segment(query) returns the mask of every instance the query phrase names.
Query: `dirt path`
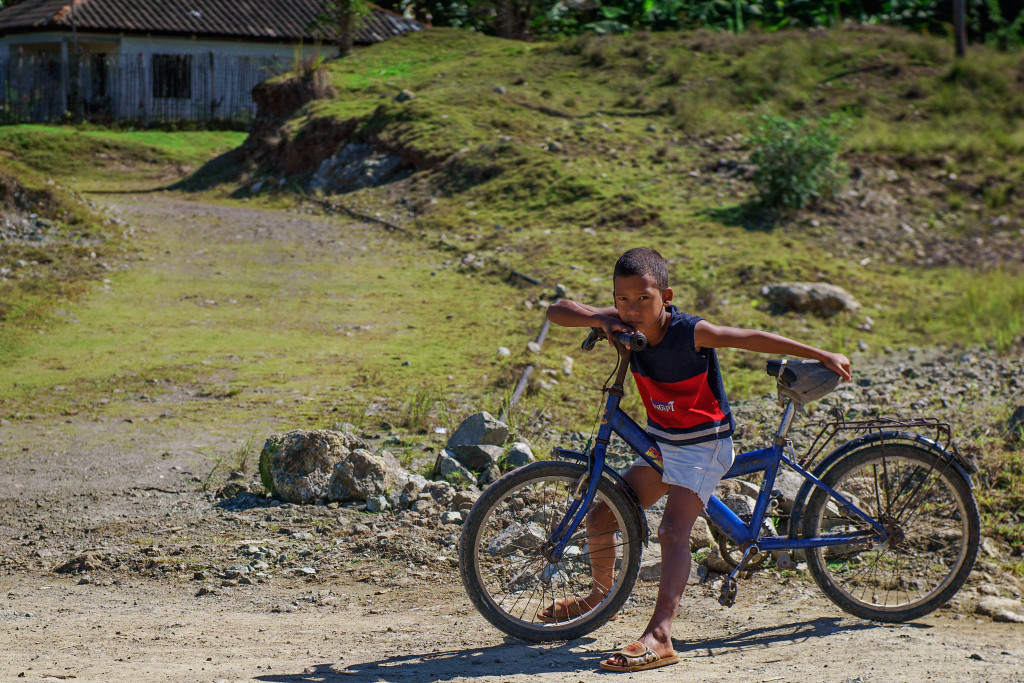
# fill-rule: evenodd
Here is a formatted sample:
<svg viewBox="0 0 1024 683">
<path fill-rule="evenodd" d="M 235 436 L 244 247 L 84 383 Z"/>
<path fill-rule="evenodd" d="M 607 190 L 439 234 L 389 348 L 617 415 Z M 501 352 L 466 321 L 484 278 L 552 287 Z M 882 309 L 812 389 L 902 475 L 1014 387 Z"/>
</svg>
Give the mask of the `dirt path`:
<svg viewBox="0 0 1024 683">
<path fill-rule="evenodd" d="M 654 602 L 654 584 L 640 584 L 620 619 L 582 640 L 538 646 L 505 639 L 468 607 L 450 558 L 402 561 L 343 550 L 339 542 L 353 523 L 373 518 L 355 508 L 275 506 L 264 503 L 233 506 L 201 490 L 195 479 L 204 472 L 198 449 L 228 447 L 253 426 L 219 421 L 213 430 L 198 409 L 172 427 L 147 417 L 198 399 L 169 390 L 130 402 L 135 420 L 100 413 L 0 421 L 0 585 L 0 680 L 153 681 L 588 681 L 609 676 L 596 668 L 601 657 L 638 635 Z M 906 626 L 879 625 L 848 617 L 824 599 L 805 578 L 780 582 L 765 574 L 742 584 L 736 607 L 726 611 L 707 587 L 691 585 L 683 601 L 675 635 L 684 660 L 676 667 L 627 676 L 627 680 L 848 681 L 1017 681 L 1024 663 L 1024 626 L 993 623 L 950 608 Z M 254 219 L 244 210 L 197 206 L 187 211 L 193 231 L 233 229 Z M 167 201 L 131 201 L 132 215 L 168 216 Z M 260 564 L 265 556 L 264 571 L 251 573 L 239 566 Z M 292 228 L 307 222 L 281 216 Z M 53 571 L 71 561 L 66 573 Z"/>
</svg>

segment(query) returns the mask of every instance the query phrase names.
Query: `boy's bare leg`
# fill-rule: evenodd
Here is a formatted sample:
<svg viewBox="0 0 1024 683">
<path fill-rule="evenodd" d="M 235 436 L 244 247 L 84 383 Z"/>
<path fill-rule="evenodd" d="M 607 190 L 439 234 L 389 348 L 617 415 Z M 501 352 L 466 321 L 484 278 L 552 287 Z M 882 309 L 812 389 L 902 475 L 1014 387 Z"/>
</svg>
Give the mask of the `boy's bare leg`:
<svg viewBox="0 0 1024 683">
<path fill-rule="evenodd" d="M 592 609 L 606 595 L 613 581 L 613 569 L 618 550 L 616 546 L 614 533 L 617 529 L 617 524 L 606 506 L 602 503 L 595 506 L 587 516 L 588 541 L 593 581 L 591 594 L 555 600 L 555 604 L 560 605 L 565 609 L 572 609 L 572 603 L 577 600 Z M 662 482 L 661 475 L 649 466 L 640 466 L 634 465 L 624 474 L 624 478 L 636 494 L 643 508 L 648 508 L 660 499 L 669 489 L 669 485 Z"/>
<path fill-rule="evenodd" d="M 617 526 L 606 507 L 602 505 L 600 510 L 596 509 L 588 518 L 588 528 L 593 530 L 588 539 L 593 577 L 592 593 L 583 600 L 592 607 L 606 595 L 613 581 L 613 568 L 617 553 L 614 534 Z M 634 465 L 624 474 L 624 478 L 637 496 L 644 509 L 650 507 L 668 491 L 669 486 L 660 480 L 662 475 L 649 466 Z"/>
<path fill-rule="evenodd" d="M 638 640 L 662 657 L 672 656 L 674 649 L 671 638 L 671 626 L 689 575 L 691 564 L 689 541 L 692 526 L 704 507 L 703 503 L 694 491 L 678 486 L 670 486 L 664 515 L 658 532 L 662 554 L 662 568 L 658 596 L 654 612 L 645 630 Z M 622 666 L 626 663 L 621 655 L 615 654 L 607 660 L 610 664 Z"/>
</svg>

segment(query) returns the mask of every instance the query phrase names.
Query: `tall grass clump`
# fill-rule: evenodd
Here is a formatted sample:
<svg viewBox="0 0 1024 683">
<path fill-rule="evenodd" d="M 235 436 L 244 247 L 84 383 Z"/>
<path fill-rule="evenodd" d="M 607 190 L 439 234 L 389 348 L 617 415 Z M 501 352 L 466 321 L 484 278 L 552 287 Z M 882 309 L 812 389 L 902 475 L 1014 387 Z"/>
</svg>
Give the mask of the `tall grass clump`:
<svg viewBox="0 0 1024 683">
<path fill-rule="evenodd" d="M 961 281 L 954 288 L 958 293 L 954 304 L 946 315 L 947 329 L 956 329 L 954 325 L 959 324 L 967 340 L 987 345 L 1002 353 L 1009 351 L 1024 333 L 1024 279 L 1019 272 L 1013 270 L 996 269 L 974 276 L 965 274 L 955 278 Z"/>
<path fill-rule="evenodd" d="M 768 112 L 750 124 L 751 132 L 749 141 L 753 148 L 750 159 L 758 167 L 753 179 L 761 201 L 767 208 L 785 213 L 810 205 L 819 199 L 833 196 L 842 186 L 846 168 L 837 155 L 842 138 L 838 130 L 849 125 L 846 116 L 835 114 L 825 118 L 790 120 Z"/>
<path fill-rule="evenodd" d="M 426 433 L 431 425 L 432 416 L 435 406 L 442 402 L 441 391 L 436 387 L 422 385 L 410 390 L 411 396 L 407 404 L 404 426 L 413 432 Z"/>
</svg>

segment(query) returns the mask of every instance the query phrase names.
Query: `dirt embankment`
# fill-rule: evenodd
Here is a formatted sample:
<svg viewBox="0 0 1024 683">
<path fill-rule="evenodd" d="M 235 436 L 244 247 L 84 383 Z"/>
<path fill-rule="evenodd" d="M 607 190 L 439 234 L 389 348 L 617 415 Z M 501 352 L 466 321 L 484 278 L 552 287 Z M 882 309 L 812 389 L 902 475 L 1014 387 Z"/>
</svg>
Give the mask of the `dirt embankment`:
<svg viewBox="0 0 1024 683">
<path fill-rule="evenodd" d="M 375 154 L 394 157 L 400 170 L 417 170 L 435 168 L 447 158 L 427 154 L 415 147 L 381 139 L 378 127 L 364 125 L 382 115 L 383 108 L 379 107 L 368 116 L 343 119 L 328 115 L 311 117 L 295 132 L 284 124 L 310 102 L 334 97 L 336 93 L 324 70 L 313 70 L 302 74 L 263 82 L 254 89 L 253 97 L 258 109 L 255 123 L 242 149 L 249 158 L 257 163 L 263 173 L 306 181 L 324 162 L 337 154 L 346 144 L 355 143 L 369 146 Z"/>
</svg>

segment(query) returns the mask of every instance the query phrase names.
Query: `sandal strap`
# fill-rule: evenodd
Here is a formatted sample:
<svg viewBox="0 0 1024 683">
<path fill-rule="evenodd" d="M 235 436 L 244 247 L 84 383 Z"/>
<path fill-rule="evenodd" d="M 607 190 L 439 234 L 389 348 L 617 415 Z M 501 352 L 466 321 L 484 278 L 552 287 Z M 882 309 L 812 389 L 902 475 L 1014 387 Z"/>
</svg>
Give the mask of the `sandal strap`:
<svg viewBox="0 0 1024 683">
<path fill-rule="evenodd" d="M 617 653 L 625 659 L 627 666 L 635 666 L 650 663 L 659 660 L 660 656 L 639 641 L 634 641 L 623 648 Z"/>
</svg>

